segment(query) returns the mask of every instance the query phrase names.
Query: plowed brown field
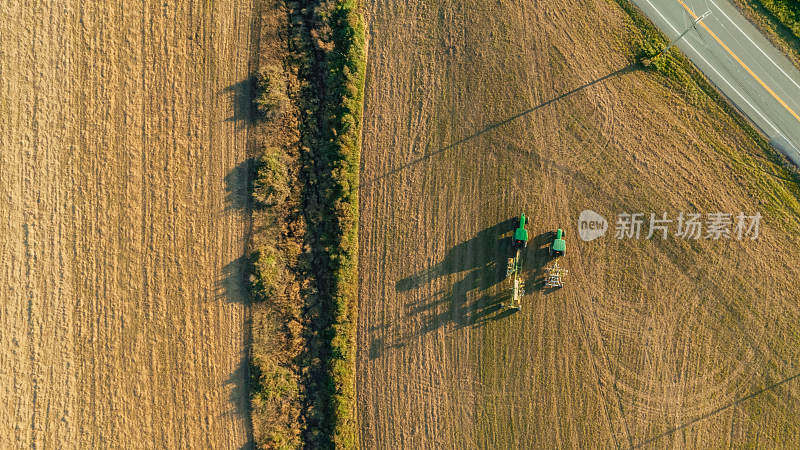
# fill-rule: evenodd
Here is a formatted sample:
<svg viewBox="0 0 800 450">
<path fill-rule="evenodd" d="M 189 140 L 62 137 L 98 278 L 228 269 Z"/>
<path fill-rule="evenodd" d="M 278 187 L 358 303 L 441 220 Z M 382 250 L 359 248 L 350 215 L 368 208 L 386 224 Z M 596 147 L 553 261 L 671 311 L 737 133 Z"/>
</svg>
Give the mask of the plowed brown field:
<svg viewBox="0 0 800 450">
<path fill-rule="evenodd" d="M 604 448 L 641 446 L 659 448 L 796 447 L 800 445 L 800 330 L 800 256 L 798 190 L 735 122 L 701 92 L 674 88 L 664 77 L 628 63 L 634 27 L 617 3 L 606 1 L 426 1 L 376 0 L 367 2 L 369 46 L 362 163 L 358 380 L 358 400 L 363 448 Z M 760 212 L 765 215 L 759 240 L 614 239 L 614 216 L 621 211 L 651 213 Z M 520 313 L 501 308 L 510 288 L 504 275 L 512 217 L 522 211 L 531 215 L 531 240 L 524 269 L 529 288 Z M 547 233 L 560 226 L 566 229 L 568 246 L 561 264 L 571 271 L 565 288 L 549 292 L 536 287 L 546 256 Z M 586 208 L 610 218 L 610 234 L 590 243 L 577 239 L 577 215 Z"/>
<path fill-rule="evenodd" d="M 247 0 L 138 2 L 0 1 L 0 299 L 0 448 L 238 448 L 248 442 L 244 329 L 246 309 L 238 262 L 244 247 L 246 182 L 240 164 L 245 160 L 247 139 L 246 108 L 241 107 L 242 80 L 247 78 L 252 5 Z"/>
</svg>

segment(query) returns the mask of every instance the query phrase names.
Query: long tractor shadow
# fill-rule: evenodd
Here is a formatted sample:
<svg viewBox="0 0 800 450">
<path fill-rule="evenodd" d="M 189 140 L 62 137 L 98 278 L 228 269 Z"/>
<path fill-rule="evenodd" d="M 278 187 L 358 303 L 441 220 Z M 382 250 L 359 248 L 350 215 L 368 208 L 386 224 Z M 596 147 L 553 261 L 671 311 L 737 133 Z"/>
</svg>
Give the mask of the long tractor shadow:
<svg viewBox="0 0 800 450">
<path fill-rule="evenodd" d="M 423 270 L 397 281 L 395 286 L 396 292 L 403 292 L 418 288 L 440 277 L 456 273 L 467 272 L 467 278 L 471 280 L 475 286 L 485 289 L 501 281 L 505 270 L 504 254 L 501 253 L 506 242 L 501 236 L 512 230 L 515 223 L 513 217 L 481 231 L 474 237 L 451 248 L 440 262 Z"/>
<path fill-rule="evenodd" d="M 399 293 L 408 293 L 429 285 L 437 279 L 455 274 L 464 274 L 450 286 L 424 298 L 409 302 L 405 306 L 406 323 L 413 324 L 410 331 L 391 340 L 386 334 L 388 327 L 378 327 L 371 331 L 373 335 L 368 353 L 371 359 L 380 356 L 386 349 L 400 347 L 412 339 L 446 326 L 455 328 L 476 327 L 511 316 L 516 310 L 509 307 L 511 292 L 505 289 L 493 294 L 485 293 L 506 278 L 506 262 L 511 253 L 511 233 L 516 225 L 516 218 L 510 218 L 481 231 L 474 237 L 451 248 L 439 263 L 396 281 L 395 289 Z M 526 250 L 525 273 L 532 271 L 537 277 L 548 260 L 545 243 L 551 233 L 545 233 L 533 239 Z M 476 291 L 484 294 L 476 297 Z"/>
</svg>

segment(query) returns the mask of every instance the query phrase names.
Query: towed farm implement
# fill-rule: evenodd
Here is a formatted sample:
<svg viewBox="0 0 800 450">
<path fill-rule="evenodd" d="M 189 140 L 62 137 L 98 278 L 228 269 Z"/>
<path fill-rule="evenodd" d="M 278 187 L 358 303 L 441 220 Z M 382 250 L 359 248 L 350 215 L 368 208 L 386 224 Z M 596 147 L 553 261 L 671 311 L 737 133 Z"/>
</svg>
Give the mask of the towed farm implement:
<svg viewBox="0 0 800 450">
<path fill-rule="evenodd" d="M 515 256 L 508 258 L 506 276 L 512 278 L 513 286 L 510 307 L 517 310 L 521 310 L 521 297 L 525 295 L 524 284 L 520 275 L 522 270 L 524 249 L 527 247 L 528 239 L 528 231 L 525 229 L 526 219 L 524 212 L 518 220 L 518 225 L 512 237 L 512 250 Z"/>
<path fill-rule="evenodd" d="M 547 273 L 544 286 L 551 288 L 559 288 L 563 287 L 563 280 L 568 271 L 558 266 L 558 261 L 554 261 L 553 265 L 546 269 Z M 565 254 L 566 246 L 563 230 L 559 228 L 556 232 L 555 238 L 550 246 L 549 252 L 551 257 L 556 258 Z"/>
<path fill-rule="evenodd" d="M 507 306 L 517 311 L 521 310 L 521 300 L 525 293 L 525 287 L 522 277 L 523 266 L 528 240 L 528 232 L 525 227 L 528 220 L 523 212 L 517 220 L 517 225 L 511 239 L 512 255 L 507 261 L 506 278 L 511 278 L 512 286 L 510 302 Z M 547 251 L 554 264 L 545 268 L 544 288 L 558 288 L 563 287 L 563 279 L 569 272 L 558 265 L 557 259 L 565 254 L 566 246 L 563 229 L 559 228 L 552 234 L 554 238 L 548 246 Z"/>
</svg>

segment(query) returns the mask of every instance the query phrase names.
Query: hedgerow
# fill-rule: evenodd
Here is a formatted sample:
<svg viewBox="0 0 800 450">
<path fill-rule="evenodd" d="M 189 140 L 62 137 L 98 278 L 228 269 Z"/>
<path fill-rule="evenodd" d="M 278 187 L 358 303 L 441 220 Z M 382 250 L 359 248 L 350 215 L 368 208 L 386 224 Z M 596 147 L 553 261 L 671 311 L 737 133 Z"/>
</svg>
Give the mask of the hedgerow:
<svg viewBox="0 0 800 450">
<path fill-rule="evenodd" d="M 253 223 L 251 287 L 254 309 L 251 356 L 252 383 L 251 400 L 256 446 L 268 448 L 353 448 L 357 446 L 357 418 L 355 410 L 355 329 L 357 317 L 358 249 L 358 189 L 365 60 L 364 22 L 354 0 L 281 1 L 285 12 L 286 48 L 281 72 L 273 60 L 255 75 L 254 108 L 262 121 L 276 122 L 272 128 L 285 130 L 287 110 L 295 115 L 296 122 L 287 124 L 297 132 L 297 143 L 280 147 L 266 146 L 256 158 L 252 191 Z"/>
<path fill-rule="evenodd" d="M 355 366 L 355 328 L 357 317 L 358 189 L 365 60 L 365 47 L 363 21 L 354 0 L 293 2 L 294 8 L 290 8 L 291 38 L 299 77 L 303 84 L 300 95 L 302 155 L 306 189 L 303 208 L 309 231 L 318 303 L 309 312 L 308 318 L 314 331 L 309 340 L 311 366 L 307 379 L 307 386 L 312 394 L 309 399 L 309 426 L 317 431 L 311 437 L 314 446 L 352 448 L 357 445 L 354 378 Z"/>
</svg>

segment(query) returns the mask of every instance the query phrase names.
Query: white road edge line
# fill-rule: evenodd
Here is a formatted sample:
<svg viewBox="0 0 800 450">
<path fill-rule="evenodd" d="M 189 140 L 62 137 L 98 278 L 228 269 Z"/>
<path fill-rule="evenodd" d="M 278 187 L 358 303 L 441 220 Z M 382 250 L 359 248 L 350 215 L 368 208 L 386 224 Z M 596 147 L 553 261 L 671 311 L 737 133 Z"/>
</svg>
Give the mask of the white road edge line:
<svg viewBox="0 0 800 450">
<path fill-rule="evenodd" d="M 781 73 L 799 89 L 800 89 L 800 85 L 788 74 L 771 58 L 764 52 L 762 48 L 755 43 L 725 12 L 712 0 L 709 0 L 736 28 L 738 31 L 742 33 L 753 46 L 758 49 L 760 53 L 766 57 Z"/>
<path fill-rule="evenodd" d="M 697 55 L 700 58 L 739 96 L 740 96 L 745 103 L 767 124 L 781 137 L 788 143 L 797 154 L 796 162 L 800 162 L 800 152 L 788 138 L 754 106 L 749 102 L 747 98 L 732 85 L 709 61 L 705 59 L 703 55 L 688 41 L 684 40 L 683 42 L 691 48 Z M 653 4 L 650 0 L 645 0 L 656 13 L 669 25 L 673 32 L 678 33 L 677 29 Z"/>
</svg>

